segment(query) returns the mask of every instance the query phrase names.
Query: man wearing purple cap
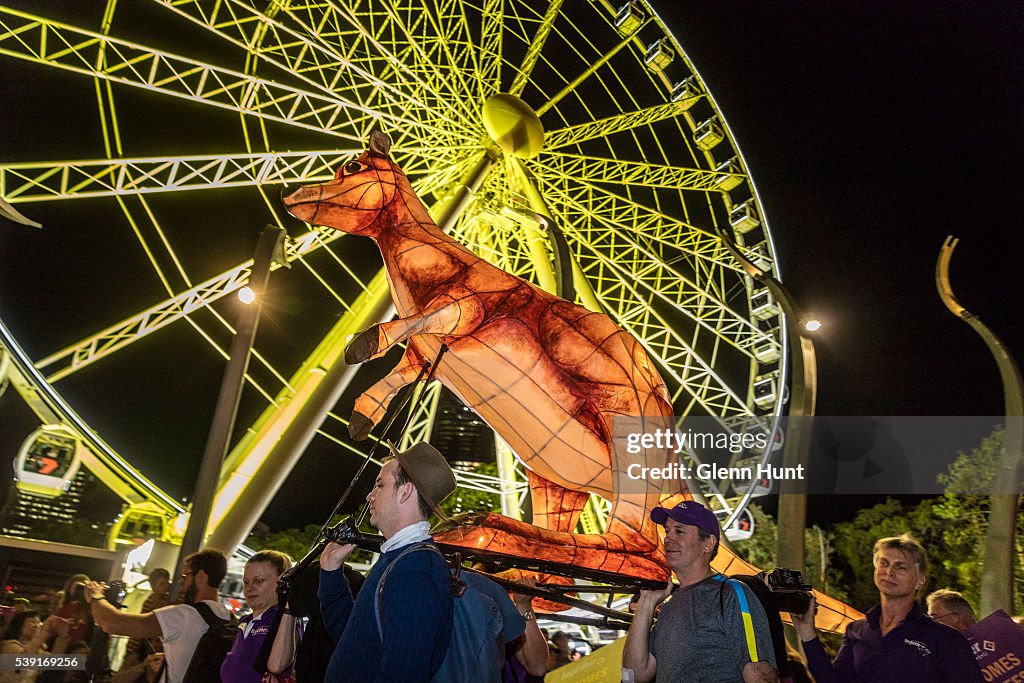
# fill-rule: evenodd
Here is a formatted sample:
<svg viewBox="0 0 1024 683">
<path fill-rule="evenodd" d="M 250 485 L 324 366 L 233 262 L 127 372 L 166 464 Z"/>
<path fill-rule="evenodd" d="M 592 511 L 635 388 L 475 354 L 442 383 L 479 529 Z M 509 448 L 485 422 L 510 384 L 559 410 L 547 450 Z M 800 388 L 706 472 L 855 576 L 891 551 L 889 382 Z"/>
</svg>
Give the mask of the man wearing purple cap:
<svg viewBox="0 0 1024 683">
<path fill-rule="evenodd" d="M 678 588 L 670 582 L 664 590 L 642 591 L 624 649 L 623 668 L 632 671 L 635 682 L 642 683 L 656 679 L 660 682 L 697 681 L 704 683 L 773 683 L 778 681 L 773 648 L 766 616 L 756 596 L 740 583 L 713 571 L 710 565 L 717 553 L 721 532 L 719 523 L 713 512 L 695 501 L 686 501 L 671 509 L 653 508 L 650 519 L 665 527 L 664 544 L 667 564 L 678 580 Z M 671 595 L 653 627 L 656 607 Z"/>
</svg>

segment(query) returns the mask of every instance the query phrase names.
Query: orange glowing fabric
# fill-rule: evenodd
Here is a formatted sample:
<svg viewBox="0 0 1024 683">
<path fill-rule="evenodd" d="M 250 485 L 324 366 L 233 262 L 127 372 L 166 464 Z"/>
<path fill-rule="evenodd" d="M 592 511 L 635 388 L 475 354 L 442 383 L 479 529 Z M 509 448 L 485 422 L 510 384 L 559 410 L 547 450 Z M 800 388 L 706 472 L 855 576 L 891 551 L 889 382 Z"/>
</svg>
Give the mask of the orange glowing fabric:
<svg viewBox="0 0 1024 683">
<path fill-rule="evenodd" d="M 374 132 L 368 152 L 342 166 L 332 182 L 297 189 L 282 199 L 290 213 L 304 221 L 372 238 L 380 248 L 398 314 L 397 320 L 374 325 L 352 340 L 345 352 L 346 363 L 359 363 L 380 356 L 397 343 L 408 343 L 400 364 L 357 399 L 349 430 L 356 439 L 366 438 L 400 388 L 415 380 L 421 368 L 436 357 L 442 343 L 449 347 L 434 376 L 481 416 L 508 444 L 528 469 L 534 512 L 534 525 L 495 514 L 480 515 L 470 524 L 463 524 L 435 538 L 446 543 L 656 580 L 669 578 L 657 529 L 647 513 L 662 498 L 661 481 L 622 486 L 621 475 L 632 464 L 660 469 L 669 457 L 666 449 L 646 449 L 634 455 L 613 447 L 612 420 L 618 416 L 641 417 L 649 429 L 675 427 L 667 388 L 641 344 L 605 315 L 588 310 L 553 295 L 482 260 L 436 226 L 400 168 L 388 158 L 390 139 Z M 612 505 L 606 532 L 598 535 L 573 534 L 589 493 L 608 499 Z M 671 502 L 688 495 L 681 480 Z"/>
</svg>

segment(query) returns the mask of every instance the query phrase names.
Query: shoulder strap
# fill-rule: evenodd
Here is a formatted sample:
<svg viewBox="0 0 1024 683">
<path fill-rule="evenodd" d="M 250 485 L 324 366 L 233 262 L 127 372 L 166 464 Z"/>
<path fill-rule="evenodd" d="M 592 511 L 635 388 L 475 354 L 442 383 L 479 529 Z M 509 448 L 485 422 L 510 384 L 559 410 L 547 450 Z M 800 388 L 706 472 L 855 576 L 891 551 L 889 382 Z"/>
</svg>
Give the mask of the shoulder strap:
<svg viewBox="0 0 1024 683">
<path fill-rule="evenodd" d="M 212 608 L 204 602 L 200 602 L 189 606 L 195 609 L 207 624 L 210 627 L 227 623 L 231 619 L 225 620 L 220 618 L 214 614 Z"/>
<path fill-rule="evenodd" d="M 744 587 L 742 582 L 732 578 L 722 578 L 723 584 L 731 586 L 736 594 L 740 610 L 740 615 L 744 630 L 744 634 L 749 656 L 751 662 L 756 662 L 762 659 L 758 654 L 752 616 L 750 612 L 750 607 Z"/>
<path fill-rule="evenodd" d="M 374 607 L 374 614 L 379 638 L 383 643 L 383 634 L 380 613 L 380 607 L 382 599 L 382 593 L 385 582 L 392 568 L 405 556 L 413 552 L 421 550 L 427 550 L 432 551 L 438 555 L 447 562 L 442 553 L 431 543 L 421 543 L 408 546 L 395 558 L 384 571 L 377 586 Z"/>
</svg>

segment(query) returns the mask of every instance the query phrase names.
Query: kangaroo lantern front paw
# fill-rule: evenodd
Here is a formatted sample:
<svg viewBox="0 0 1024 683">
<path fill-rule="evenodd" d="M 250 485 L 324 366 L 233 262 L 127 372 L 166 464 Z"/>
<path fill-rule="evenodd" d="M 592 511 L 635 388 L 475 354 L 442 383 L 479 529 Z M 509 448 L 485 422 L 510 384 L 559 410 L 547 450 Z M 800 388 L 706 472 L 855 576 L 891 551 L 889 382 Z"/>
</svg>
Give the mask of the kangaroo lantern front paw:
<svg viewBox="0 0 1024 683">
<path fill-rule="evenodd" d="M 372 357 L 377 353 L 379 344 L 379 325 L 373 325 L 362 332 L 350 341 L 345 350 L 344 359 L 346 363 L 350 365 L 364 362 Z"/>
<path fill-rule="evenodd" d="M 355 441 L 362 441 L 366 439 L 374 426 L 373 421 L 368 417 L 355 410 L 350 417 L 348 428 L 350 435 Z"/>
</svg>

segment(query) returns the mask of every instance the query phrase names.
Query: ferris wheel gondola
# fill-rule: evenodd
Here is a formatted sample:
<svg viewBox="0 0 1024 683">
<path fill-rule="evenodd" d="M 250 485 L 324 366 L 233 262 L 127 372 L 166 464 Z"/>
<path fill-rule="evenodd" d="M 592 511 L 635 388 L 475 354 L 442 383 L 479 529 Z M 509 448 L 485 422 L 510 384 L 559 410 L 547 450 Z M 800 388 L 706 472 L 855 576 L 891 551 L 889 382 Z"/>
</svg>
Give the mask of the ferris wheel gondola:
<svg viewBox="0 0 1024 683">
<path fill-rule="evenodd" d="M 19 490 L 31 494 L 48 497 L 56 497 L 66 492 L 77 474 L 81 463 L 84 447 L 79 436 L 69 428 L 62 425 L 44 425 L 35 431 L 26 438 L 14 462 L 16 486 Z"/>
</svg>

